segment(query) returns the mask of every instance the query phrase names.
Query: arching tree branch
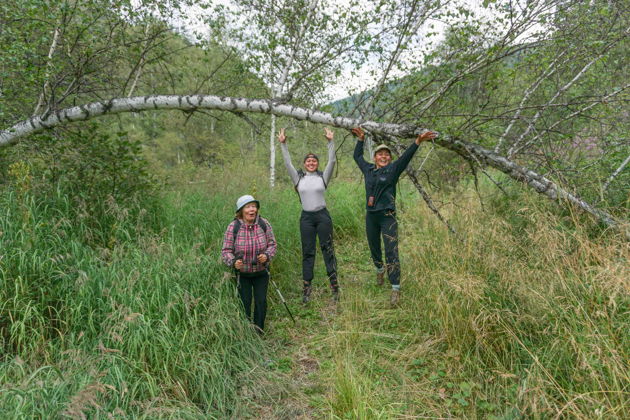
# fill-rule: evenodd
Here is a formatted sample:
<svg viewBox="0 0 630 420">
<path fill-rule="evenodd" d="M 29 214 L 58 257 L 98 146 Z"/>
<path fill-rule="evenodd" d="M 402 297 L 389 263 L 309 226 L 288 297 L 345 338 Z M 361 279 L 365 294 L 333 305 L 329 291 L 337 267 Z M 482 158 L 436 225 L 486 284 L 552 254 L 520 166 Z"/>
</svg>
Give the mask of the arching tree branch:
<svg viewBox="0 0 630 420">
<path fill-rule="evenodd" d="M 34 116 L 0 132 L 0 147 L 16 143 L 20 138 L 58 126 L 77 121 L 83 121 L 104 115 L 151 110 L 174 110 L 193 111 L 199 109 L 211 109 L 235 112 L 248 112 L 269 114 L 288 117 L 346 129 L 361 126 L 366 130 L 378 134 L 406 138 L 412 137 L 426 130 L 417 126 L 374 122 L 339 116 L 316 110 L 303 108 L 287 104 L 278 104 L 270 100 L 213 96 L 209 95 L 180 96 L 174 95 L 157 95 L 131 98 L 119 98 L 63 109 L 44 116 Z M 538 192 L 553 200 L 567 201 L 587 212 L 609 226 L 621 230 L 625 229 L 624 225 L 607 213 L 593 206 L 562 188 L 551 180 L 531 170 L 521 166 L 509 159 L 479 145 L 448 135 L 441 135 L 435 143 L 483 165 L 488 165 L 533 188 Z M 626 229 L 625 234 L 630 239 L 630 233 Z"/>
</svg>

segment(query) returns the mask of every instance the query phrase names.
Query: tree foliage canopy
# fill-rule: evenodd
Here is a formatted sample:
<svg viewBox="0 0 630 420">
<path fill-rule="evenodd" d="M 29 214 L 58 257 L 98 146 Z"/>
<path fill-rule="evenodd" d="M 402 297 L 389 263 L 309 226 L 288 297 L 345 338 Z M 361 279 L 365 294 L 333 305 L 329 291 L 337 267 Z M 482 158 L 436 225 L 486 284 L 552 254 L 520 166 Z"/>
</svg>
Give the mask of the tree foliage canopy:
<svg viewBox="0 0 630 420">
<path fill-rule="evenodd" d="M 603 206 L 622 217 L 627 214 L 628 156 L 628 71 L 627 52 L 630 27 L 626 2 L 537 0 L 528 2 L 494 1 L 475 7 L 458 2 L 382 1 L 376 3 L 312 1 L 291 2 L 237 1 L 219 8 L 208 2 L 161 2 L 99 1 L 83 2 L 30 0 L 25 2 L 9 1 L 0 6 L 1 41 L 9 47 L 0 51 L 0 68 L 2 72 L 0 121 L 5 128 L 36 115 L 44 119 L 68 106 L 145 94 L 188 94 L 208 93 L 228 96 L 269 97 L 276 101 L 310 107 L 319 107 L 324 93 L 346 73 L 359 77 L 358 68 L 369 68 L 373 88 L 357 92 L 334 109 L 361 120 L 425 127 L 476 144 L 556 182 L 571 193 Z M 230 118 L 211 113 L 202 118 L 184 118 L 194 131 L 214 132 L 216 122 L 238 122 L 239 141 L 254 141 L 267 119 L 237 113 Z M 121 124 L 143 127 L 149 141 L 172 129 L 152 112 L 130 123 L 120 119 L 111 132 L 127 131 Z M 174 29 L 188 10 L 196 10 L 209 31 L 195 39 L 177 34 Z M 435 153 L 422 171 L 430 180 L 434 157 L 443 162 L 453 161 L 449 154 Z M 487 177 L 486 163 L 465 154 L 475 175 L 479 169 Z M 392 138 L 373 132 L 378 141 L 398 142 Z M 54 131 L 52 135 L 63 140 L 66 127 Z M 447 22 L 440 30 L 439 21 Z"/>
</svg>

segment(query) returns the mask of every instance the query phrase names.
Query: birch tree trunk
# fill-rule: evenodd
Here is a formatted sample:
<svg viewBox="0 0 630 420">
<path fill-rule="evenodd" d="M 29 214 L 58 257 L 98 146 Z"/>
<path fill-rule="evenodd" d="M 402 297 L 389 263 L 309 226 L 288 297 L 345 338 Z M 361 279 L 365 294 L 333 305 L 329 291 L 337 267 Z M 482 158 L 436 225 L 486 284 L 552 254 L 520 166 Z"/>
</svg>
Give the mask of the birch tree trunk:
<svg viewBox="0 0 630 420">
<path fill-rule="evenodd" d="M 270 139 L 270 170 L 269 174 L 270 178 L 270 184 L 271 188 L 275 187 L 275 147 L 276 115 L 271 114 L 271 118 Z"/>
<path fill-rule="evenodd" d="M 32 114 L 38 114 L 44 102 L 49 90 L 50 83 L 49 79 L 52 72 L 52 66 L 53 68 L 52 60 L 56 50 L 60 34 L 60 25 L 57 25 L 54 31 L 53 38 L 47 57 L 45 79 L 43 87 L 41 92 L 36 106 Z"/>
<path fill-rule="evenodd" d="M 101 116 L 129 112 L 138 112 L 146 110 L 173 109 L 191 112 L 200 109 L 214 109 L 228 111 L 263 113 L 275 116 L 283 116 L 346 129 L 360 126 L 368 132 L 404 138 L 414 137 L 427 129 L 418 126 L 375 122 L 333 115 L 321 111 L 277 103 L 270 100 L 211 96 L 207 95 L 182 96 L 174 95 L 161 95 L 129 98 L 120 98 L 68 108 L 40 116 L 34 116 L 0 132 L 0 147 L 15 144 L 20 138 L 58 126 L 77 121 L 82 121 Z M 620 230 L 630 239 L 630 234 L 627 227 L 605 212 L 592 206 L 578 197 L 565 190 L 551 180 L 500 155 L 479 145 L 454 137 L 442 134 L 434 142 L 440 146 L 456 152 L 464 158 L 477 164 L 490 166 L 529 186 L 539 193 L 555 201 L 565 201 L 582 209 L 610 227 Z"/>
</svg>

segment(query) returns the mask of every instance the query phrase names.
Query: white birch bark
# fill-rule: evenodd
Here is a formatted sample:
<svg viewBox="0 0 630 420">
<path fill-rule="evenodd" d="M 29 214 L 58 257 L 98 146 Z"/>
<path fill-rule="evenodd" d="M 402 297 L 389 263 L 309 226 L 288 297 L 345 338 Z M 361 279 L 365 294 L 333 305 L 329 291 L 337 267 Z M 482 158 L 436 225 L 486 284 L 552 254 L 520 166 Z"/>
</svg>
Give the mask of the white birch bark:
<svg viewBox="0 0 630 420">
<path fill-rule="evenodd" d="M 138 112 L 146 110 L 171 109 L 191 112 L 200 109 L 213 109 L 227 111 L 262 113 L 293 118 L 346 129 L 361 126 L 364 130 L 385 135 L 406 138 L 414 137 L 427 130 L 417 126 L 375 122 L 340 116 L 334 116 L 326 112 L 298 107 L 293 105 L 276 103 L 270 100 L 212 96 L 208 95 L 181 96 L 175 95 L 157 95 L 128 98 L 119 98 L 68 108 L 41 116 L 34 116 L 11 127 L 0 131 L 0 147 L 17 143 L 20 138 L 68 123 L 87 120 L 101 116 L 129 112 Z M 505 173 L 512 178 L 526 184 L 547 197 L 555 201 L 566 201 L 582 209 L 607 225 L 623 231 L 626 237 L 630 238 L 627 228 L 607 213 L 593 206 L 565 190 L 547 178 L 479 145 L 446 135 L 442 135 L 433 142 L 443 147 L 456 152 L 466 158 L 494 168 Z"/>
<path fill-rule="evenodd" d="M 271 114 L 270 140 L 270 186 L 273 188 L 275 185 L 275 147 L 276 115 Z"/>
<path fill-rule="evenodd" d="M 332 115 L 321 111 L 275 102 L 269 99 L 257 99 L 213 96 L 214 95 L 153 95 L 128 98 L 119 98 L 72 107 L 55 111 L 41 116 L 35 115 L 6 129 L 0 131 L 0 147 L 14 144 L 22 137 L 71 122 L 88 120 L 99 116 L 130 112 L 139 112 L 147 110 L 179 110 L 191 112 L 200 109 L 210 109 L 235 112 L 246 112 L 261 113 L 288 117 L 336 127 L 350 129 L 360 124 L 366 131 L 408 138 L 421 133 L 425 130 L 411 125 L 380 123 L 352 118 Z"/>
<path fill-rule="evenodd" d="M 551 99 L 538 110 L 524 131 L 508 150 L 507 155 L 510 159 L 515 155 L 521 152 L 526 146 L 531 144 L 531 142 L 526 142 L 525 146 L 522 143 L 527 135 L 535 129 L 536 123 L 546 109 L 552 105 L 553 105 L 557 98 L 559 97 L 578 81 L 587 71 L 592 65 L 603 58 L 608 51 L 622 39 L 630 33 L 630 26 L 624 32 L 622 37 L 613 41 L 606 45 L 600 53 L 585 65 L 583 67 L 571 80 L 559 89 Z"/>
<path fill-rule="evenodd" d="M 49 89 L 50 82 L 49 79 L 52 72 L 52 59 L 57 47 L 58 42 L 60 33 L 60 25 L 57 25 L 54 31 L 53 38 L 47 57 L 45 79 L 42 91 L 39 97 L 38 102 L 33 112 L 34 114 L 38 114 L 43 104 L 45 98 Z"/>
<path fill-rule="evenodd" d="M 512 117 L 502 136 L 499 139 L 494 149 L 494 153 L 498 153 L 505 139 L 511 130 L 516 121 L 518 120 L 525 104 L 531 95 L 536 91 L 543 81 L 555 73 L 557 69 L 556 65 L 560 58 L 566 54 L 566 49 L 557 57 L 552 62 L 538 79 L 527 88 L 514 115 Z"/>
<path fill-rule="evenodd" d="M 296 55 L 300 48 L 302 39 L 310 21 L 311 15 L 314 11 L 316 4 L 316 0 L 309 3 L 309 11 L 305 23 L 300 28 L 300 30 L 292 47 L 292 51 L 281 73 L 277 86 L 271 86 L 272 100 L 277 100 L 282 98 L 285 94 L 287 95 L 292 92 L 285 92 L 285 90 L 290 70 L 293 65 Z M 271 117 L 270 140 L 270 175 L 270 184 L 271 188 L 275 187 L 275 165 L 276 149 L 275 145 L 276 117 L 273 113 Z M 271 68 L 273 68 L 273 63 L 271 63 Z"/>
<path fill-rule="evenodd" d="M 610 184 L 625 168 L 630 162 L 630 154 L 622 163 L 613 173 L 607 180 L 603 186 L 602 189 L 602 193 L 606 192 Z"/>
</svg>

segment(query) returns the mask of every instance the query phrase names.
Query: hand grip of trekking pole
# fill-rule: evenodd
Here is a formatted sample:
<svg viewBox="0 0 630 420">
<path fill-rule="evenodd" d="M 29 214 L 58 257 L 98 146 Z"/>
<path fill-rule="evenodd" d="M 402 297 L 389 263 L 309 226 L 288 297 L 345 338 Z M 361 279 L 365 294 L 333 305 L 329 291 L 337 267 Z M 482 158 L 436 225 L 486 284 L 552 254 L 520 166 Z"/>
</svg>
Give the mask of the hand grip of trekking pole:
<svg viewBox="0 0 630 420">
<path fill-rule="evenodd" d="M 242 251 L 237 251 L 239 252 L 235 252 L 234 255 L 235 257 L 234 264 L 239 260 L 244 260 L 244 252 Z M 237 268 L 235 267 L 234 267 L 235 269 Z"/>
</svg>

